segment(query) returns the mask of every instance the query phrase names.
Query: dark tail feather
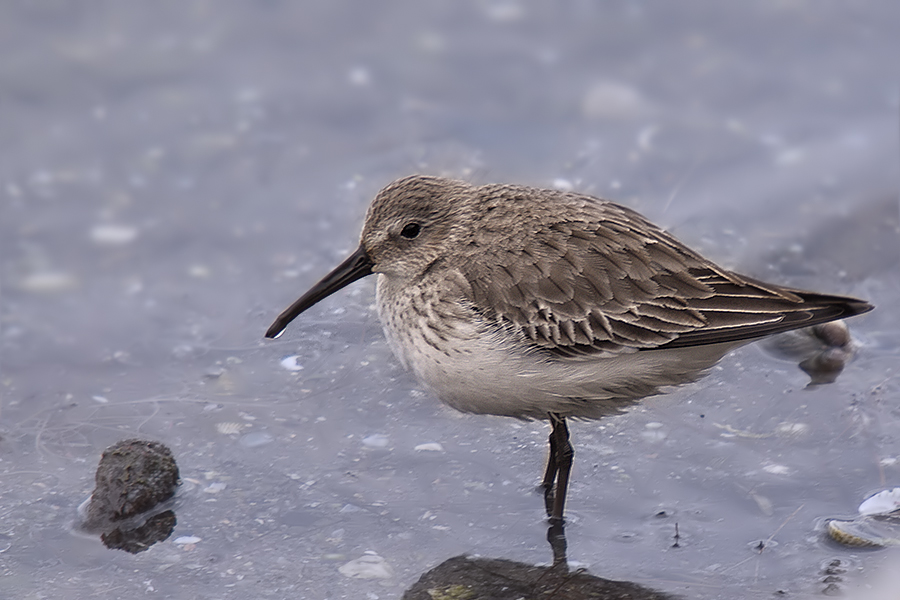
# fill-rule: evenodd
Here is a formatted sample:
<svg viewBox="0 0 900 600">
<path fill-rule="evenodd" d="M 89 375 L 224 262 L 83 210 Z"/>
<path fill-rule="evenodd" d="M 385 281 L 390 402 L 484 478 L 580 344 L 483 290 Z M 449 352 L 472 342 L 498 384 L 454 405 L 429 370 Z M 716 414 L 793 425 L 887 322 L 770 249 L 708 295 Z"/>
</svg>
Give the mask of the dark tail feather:
<svg viewBox="0 0 900 600">
<path fill-rule="evenodd" d="M 851 297 L 837 296 L 784 288 L 776 288 L 798 297 L 799 301 L 772 298 L 759 300 L 759 313 L 770 317 L 762 322 L 745 324 L 736 326 L 702 329 L 685 333 L 658 348 L 676 348 L 721 343 L 748 341 L 758 338 L 859 315 L 870 311 L 875 307 L 867 302 Z"/>
</svg>

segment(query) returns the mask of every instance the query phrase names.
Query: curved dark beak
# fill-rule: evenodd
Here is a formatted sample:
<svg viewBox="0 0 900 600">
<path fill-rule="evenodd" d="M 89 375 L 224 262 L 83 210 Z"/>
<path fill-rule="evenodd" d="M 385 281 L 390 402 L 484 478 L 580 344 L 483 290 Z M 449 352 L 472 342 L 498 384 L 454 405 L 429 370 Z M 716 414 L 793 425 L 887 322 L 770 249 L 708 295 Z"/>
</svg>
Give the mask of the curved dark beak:
<svg viewBox="0 0 900 600">
<path fill-rule="evenodd" d="M 278 338 L 290 322 L 303 312 L 321 300 L 357 280 L 371 274 L 374 264 L 361 244 L 357 250 L 295 302 L 278 316 L 265 334 L 266 338 Z"/>
</svg>

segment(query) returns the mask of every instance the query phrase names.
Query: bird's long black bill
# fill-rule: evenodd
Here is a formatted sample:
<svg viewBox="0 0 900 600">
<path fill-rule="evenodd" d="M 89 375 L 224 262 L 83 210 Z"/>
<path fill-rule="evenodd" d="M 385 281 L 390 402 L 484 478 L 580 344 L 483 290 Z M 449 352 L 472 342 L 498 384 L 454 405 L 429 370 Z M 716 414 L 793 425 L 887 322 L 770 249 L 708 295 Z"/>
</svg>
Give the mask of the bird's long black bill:
<svg viewBox="0 0 900 600">
<path fill-rule="evenodd" d="M 290 322 L 303 312 L 321 300 L 357 280 L 371 274 L 373 263 L 361 244 L 357 250 L 278 316 L 265 334 L 266 338 L 278 338 Z"/>
</svg>

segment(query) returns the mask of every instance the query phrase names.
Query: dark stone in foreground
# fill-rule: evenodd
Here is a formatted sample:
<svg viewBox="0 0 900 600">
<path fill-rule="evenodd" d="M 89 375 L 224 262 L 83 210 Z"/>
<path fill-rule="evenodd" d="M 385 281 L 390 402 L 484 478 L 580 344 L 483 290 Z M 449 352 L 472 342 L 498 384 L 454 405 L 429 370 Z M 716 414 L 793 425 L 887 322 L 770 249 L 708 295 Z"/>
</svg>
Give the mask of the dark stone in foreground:
<svg viewBox="0 0 900 600">
<path fill-rule="evenodd" d="M 147 511 L 174 495 L 179 479 L 179 472 L 171 451 L 161 443 L 135 439 L 120 441 L 104 451 L 95 476 L 96 484 L 88 511 L 88 522 L 104 520 L 113 521 L 125 519 Z"/>
<path fill-rule="evenodd" d="M 175 514 L 170 510 L 154 510 L 162 503 L 174 497 L 179 481 L 179 471 L 172 452 L 162 443 L 133 439 L 119 442 L 104 451 L 95 476 L 96 486 L 91 496 L 82 528 L 89 531 L 100 531 L 102 540 L 107 547 L 121 549 L 134 553 L 145 550 L 154 543 L 169 536 L 176 522 Z"/>
<path fill-rule="evenodd" d="M 502 559 L 471 558 L 464 556 L 451 558 L 425 574 L 402 596 L 402 600 L 507 600 L 547 598 L 571 600 L 672 600 L 676 597 L 651 590 L 633 583 L 613 581 L 593 576 L 582 570 L 570 572 L 563 566 L 539 567 Z"/>
</svg>

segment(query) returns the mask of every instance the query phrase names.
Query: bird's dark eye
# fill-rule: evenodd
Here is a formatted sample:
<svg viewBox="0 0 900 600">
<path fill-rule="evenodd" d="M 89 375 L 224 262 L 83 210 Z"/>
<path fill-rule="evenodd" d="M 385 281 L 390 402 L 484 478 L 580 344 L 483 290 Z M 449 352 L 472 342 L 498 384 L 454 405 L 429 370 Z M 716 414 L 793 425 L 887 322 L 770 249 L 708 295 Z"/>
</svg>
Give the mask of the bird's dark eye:
<svg viewBox="0 0 900 600">
<path fill-rule="evenodd" d="M 420 233 L 421 227 L 418 223 L 413 222 L 405 225 L 401 231 L 401 235 L 405 238 L 410 239 L 416 238 Z"/>
</svg>

